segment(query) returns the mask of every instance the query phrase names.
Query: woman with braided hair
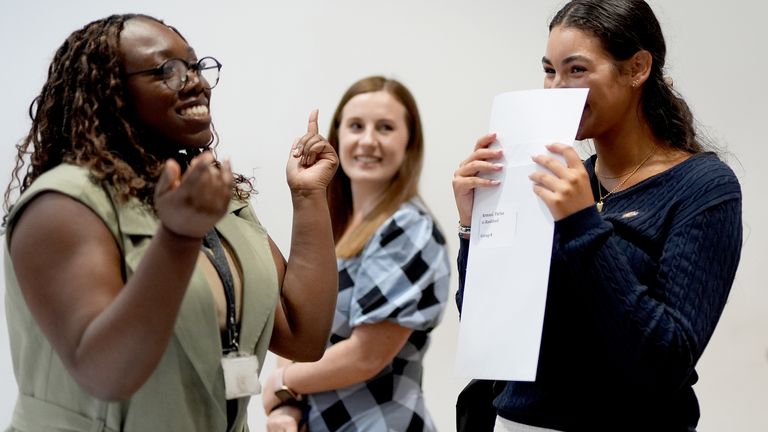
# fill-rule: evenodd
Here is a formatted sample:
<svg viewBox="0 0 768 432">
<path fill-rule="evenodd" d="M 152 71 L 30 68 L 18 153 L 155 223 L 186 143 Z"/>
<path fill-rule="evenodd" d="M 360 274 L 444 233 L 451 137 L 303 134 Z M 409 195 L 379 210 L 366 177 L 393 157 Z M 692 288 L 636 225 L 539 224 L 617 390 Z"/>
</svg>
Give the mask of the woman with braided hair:
<svg viewBox="0 0 768 432">
<path fill-rule="evenodd" d="M 294 228 L 290 259 L 287 263 L 247 203 L 251 189 L 248 180 L 231 172 L 229 161 L 217 162 L 212 152 L 216 136 L 209 113 L 211 90 L 217 83 L 221 64 L 212 57 L 199 58 L 177 30 L 148 15 L 114 15 L 91 23 L 73 33 L 58 50 L 50 66 L 47 80 L 31 108 L 32 128 L 19 146 L 14 178 L 5 195 L 7 315 L 14 369 L 20 390 L 10 431 L 245 431 L 248 396 L 258 391 L 258 374 L 267 349 L 293 360 L 312 361 L 321 357 L 334 313 L 337 279 L 326 190 L 338 164 L 335 151 L 317 131 L 317 111 L 311 113 L 307 133 L 293 143 L 286 170 L 293 201 Z M 11 205 L 11 192 L 17 186 L 22 194 Z M 300 284 L 311 277 L 313 284 Z"/>
</svg>

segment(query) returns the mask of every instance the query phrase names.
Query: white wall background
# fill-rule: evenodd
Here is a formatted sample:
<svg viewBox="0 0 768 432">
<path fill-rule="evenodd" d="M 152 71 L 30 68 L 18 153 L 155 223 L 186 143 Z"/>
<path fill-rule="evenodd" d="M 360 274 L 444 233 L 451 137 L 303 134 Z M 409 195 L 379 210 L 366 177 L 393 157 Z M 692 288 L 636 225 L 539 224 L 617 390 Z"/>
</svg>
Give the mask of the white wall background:
<svg viewBox="0 0 768 432">
<path fill-rule="evenodd" d="M 212 108 L 221 140 L 220 155 L 231 156 L 236 170 L 255 177 L 260 194 L 253 200 L 260 217 L 286 254 L 290 236 L 290 204 L 283 168 L 291 140 L 305 131 L 306 117 L 311 108 L 319 107 L 321 124 L 325 130 L 340 95 L 355 79 L 371 74 L 384 74 L 399 79 L 411 88 L 422 110 L 427 146 L 421 192 L 449 235 L 456 225 L 450 182 L 454 168 L 468 154 L 476 138 L 486 131 L 492 97 L 501 91 L 541 87 L 542 77 L 540 59 L 544 51 L 548 21 L 564 0 L 529 1 L 479 0 L 474 1 L 342 0 L 276 2 L 191 0 L 186 2 L 135 0 L 127 7 L 125 2 L 88 0 L 3 2 L 0 24 L 2 102 L 0 108 L 0 180 L 4 189 L 15 153 L 13 147 L 28 131 L 27 106 L 42 84 L 52 55 L 68 34 L 93 19 L 117 12 L 143 12 L 159 17 L 180 29 L 200 55 L 215 55 L 224 65 L 220 85 L 214 92 Z M 741 180 L 744 194 L 745 241 L 740 269 L 724 316 L 698 367 L 702 379 L 696 386 L 702 408 L 700 431 L 768 431 L 768 295 L 763 280 L 768 249 L 768 202 L 765 198 L 768 173 L 763 167 L 768 157 L 763 131 L 768 112 L 765 73 L 768 68 L 765 46 L 768 36 L 764 24 L 768 6 L 756 0 L 733 0 L 726 2 L 686 0 L 651 2 L 662 23 L 668 41 L 670 74 L 711 136 L 731 153 L 730 162 Z M 458 315 L 451 304 L 442 325 L 436 330 L 426 361 L 425 390 L 429 407 L 441 431 L 454 430 L 454 399 L 466 380 L 453 374 Z M 0 337 L 0 426 L 8 423 L 15 398 L 15 384 L 8 355 L 7 335 L 3 324 Z M 250 416 L 253 431 L 264 430 L 259 400 L 254 400 Z M 448 235 L 453 255 L 458 247 L 454 236 Z"/>
</svg>

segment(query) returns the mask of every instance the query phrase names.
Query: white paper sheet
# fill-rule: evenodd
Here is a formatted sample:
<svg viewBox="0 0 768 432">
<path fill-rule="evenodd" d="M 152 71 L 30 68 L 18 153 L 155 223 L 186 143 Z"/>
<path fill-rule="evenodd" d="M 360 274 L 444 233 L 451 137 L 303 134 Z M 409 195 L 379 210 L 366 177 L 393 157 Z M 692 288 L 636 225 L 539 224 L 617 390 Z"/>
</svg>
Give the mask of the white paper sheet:
<svg viewBox="0 0 768 432">
<path fill-rule="evenodd" d="M 534 381 L 536 376 L 546 297 L 554 226 L 553 219 L 547 207 L 533 192 L 529 174 L 541 168 L 531 160 L 532 155 L 548 153 L 544 145 L 556 142 L 571 145 L 574 141 L 589 89 L 540 89 L 503 93 L 494 98 L 489 131 L 497 133 L 497 140 L 504 150 L 504 169 L 496 175 L 502 182 L 498 187 L 475 190 L 471 235 L 458 345 L 457 370 L 460 375 L 475 378 L 515 381 Z"/>
</svg>

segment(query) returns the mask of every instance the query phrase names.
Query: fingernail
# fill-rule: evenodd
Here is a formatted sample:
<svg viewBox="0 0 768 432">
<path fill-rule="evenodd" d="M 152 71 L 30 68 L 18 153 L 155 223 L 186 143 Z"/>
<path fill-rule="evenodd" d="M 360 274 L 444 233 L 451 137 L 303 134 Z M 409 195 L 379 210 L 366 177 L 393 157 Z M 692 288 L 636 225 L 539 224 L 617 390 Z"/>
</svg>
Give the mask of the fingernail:
<svg viewBox="0 0 768 432">
<path fill-rule="evenodd" d="M 501 170 L 499 169 L 503 169 L 504 165 L 500 163 L 495 163 L 493 164 L 495 168 Z"/>
</svg>

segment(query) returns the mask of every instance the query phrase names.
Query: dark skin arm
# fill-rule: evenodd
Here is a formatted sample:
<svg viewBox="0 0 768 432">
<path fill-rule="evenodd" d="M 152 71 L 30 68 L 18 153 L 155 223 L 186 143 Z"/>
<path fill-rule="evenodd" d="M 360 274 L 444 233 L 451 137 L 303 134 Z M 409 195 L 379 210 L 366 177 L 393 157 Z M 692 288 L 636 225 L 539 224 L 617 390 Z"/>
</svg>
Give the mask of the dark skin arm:
<svg viewBox="0 0 768 432">
<path fill-rule="evenodd" d="M 326 189 L 338 166 L 338 158 L 332 147 L 318 132 L 317 110 L 311 112 L 306 134 L 295 142 L 287 165 L 286 172 L 293 203 L 293 220 L 290 255 L 287 262 L 271 238 L 270 243 L 281 289 L 281 296 L 277 308 L 270 349 L 280 356 L 298 361 L 315 361 L 322 357 L 333 319 L 338 286 L 336 261 L 330 217 L 326 195 Z"/>
<path fill-rule="evenodd" d="M 169 162 L 157 187 L 156 206 L 162 223 L 134 274 L 125 284 L 121 276 L 121 258 L 115 239 L 99 217 L 82 203 L 58 193 L 45 193 L 30 202 L 17 222 L 10 245 L 10 254 L 22 293 L 34 318 L 74 379 L 92 395 L 109 400 L 127 399 L 145 382 L 157 365 L 170 339 L 178 311 L 197 258 L 202 236 L 223 216 L 228 204 L 232 178 L 228 162 L 219 170 L 211 167 L 212 155 L 205 154 L 198 157 L 182 178 L 177 164 Z"/>
</svg>

